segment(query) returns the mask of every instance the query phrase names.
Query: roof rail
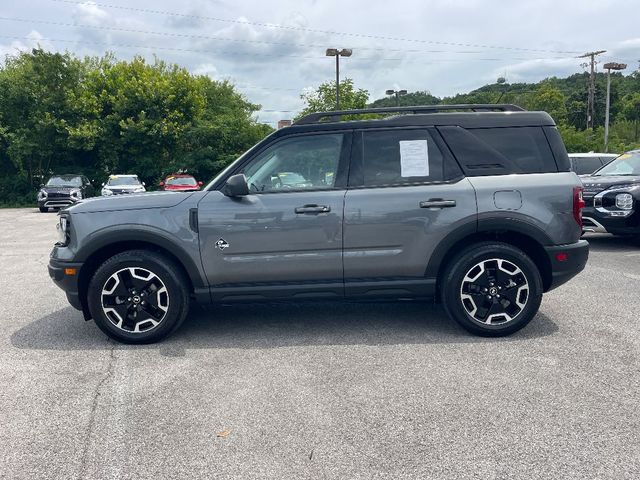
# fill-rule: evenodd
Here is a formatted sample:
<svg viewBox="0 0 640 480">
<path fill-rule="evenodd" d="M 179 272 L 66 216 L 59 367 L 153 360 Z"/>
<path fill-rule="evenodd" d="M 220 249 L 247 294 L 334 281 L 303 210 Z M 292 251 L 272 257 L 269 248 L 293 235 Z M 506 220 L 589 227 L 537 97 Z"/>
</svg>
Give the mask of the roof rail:
<svg viewBox="0 0 640 480">
<path fill-rule="evenodd" d="M 335 111 L 312 113 L 305 116 L 294 122 L 294 125 L 299 125 L 319 123 L 324 119 L 328 119 L 328 121 L 340 121 L 343 116 L 352 115 L 371 114 L 394 113 L 407 113 L 411 114 L 430 113 L 445 111 L 458 110 L 469 110 L 473 112 L 496 111 L 508 112 L 511 111 L 524 111 L 524 109 L 516 105 L 510 104 L 455 104 L 451 105 L 433 105 L 374 108 Z"/>
</svg>

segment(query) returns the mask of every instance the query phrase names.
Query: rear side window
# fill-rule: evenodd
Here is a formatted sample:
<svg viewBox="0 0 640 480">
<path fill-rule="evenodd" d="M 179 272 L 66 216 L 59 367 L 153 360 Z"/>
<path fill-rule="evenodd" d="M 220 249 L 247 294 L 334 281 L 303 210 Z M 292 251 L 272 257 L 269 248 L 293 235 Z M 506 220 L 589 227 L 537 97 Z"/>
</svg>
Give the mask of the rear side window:
<svg viewBox="0 0 640 480">
<path fill-rule="evenodd" d="M 465 129 L 458 127 L 439 127 L 440 131 L 468 176 L 499 175 L 518 173 L 536 173 L 557 172 L 558 168 L 545 134 L 541 127 L 516 127 L 473 129 Z"/>
<path fill-rule="evenodd" d="M 520 169 L 522 173 L 540 173 L 557 171 L 554 158 L 544 133 L 540 127 L 512 127 L 508 128 L 473 129 L 469 131 L 497 151 L 516 164 Z"/>
<path fill-rule="evenodd" d="M 444 158 L 440 149 L 428 131 L 424 129 L 396 129 L 381 131 L 364 131 L 362 136 L 363 150 L 363 173 L 365 186 L 403 185 L 408 184 L 438 182 L 445 180 Z"/>
<path fill-rule="evenodd" d="M 602 160 L 598 157 L 570 157 L 572 164 L 572 169 L 576 174 L 580 175 L 593 173 L 596 170 L 602 166 Z"/>
</svg>

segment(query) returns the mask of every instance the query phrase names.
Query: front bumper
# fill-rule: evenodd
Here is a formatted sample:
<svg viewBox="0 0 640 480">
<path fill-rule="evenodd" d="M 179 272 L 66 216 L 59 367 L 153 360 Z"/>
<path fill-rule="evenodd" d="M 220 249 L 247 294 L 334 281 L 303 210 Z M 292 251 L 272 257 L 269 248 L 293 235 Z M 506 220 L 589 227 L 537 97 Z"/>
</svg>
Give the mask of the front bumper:
<svg viewBox="0 0 640 480">
<path fill-rule="evenodd" d="M 77 309 L 83 311 L 83 305 L 80 299 L 78 279 L 81 268 L 83 264 L 79 263 L 64 262 L 51 258 L 48 267 L 49 274 L 55 284 L 64 291 L 70 304 Z M 70 274 L 71 270 L 75 270 L 75 274 Z"/>
<path fill-rule="evenodd" d="M 549 291 L 565 283 L 582 271 L 587 263 L 589 252 L 589 243 L 585 240 L 581 240 L 576 243 L 549 247 L 545 247 L 551 266 L 551 282 L 549 286 L 546 290 Z"/>
<path fill-rule="evenodd" d="M 54 198 L 46 198 L 38 201 L 38 208 L 63 208 L 68 206 L 73 205 L 79 201 L 79 199 L 70 197 L 58 197 Z"/>
<path fill-rule="evenodd" d="M 601 208 L 589 207 L 585 207 L 582 212 L 584 225 L 583 229 L 585 232 L 640 235 L 640 210 L 632 211 L 625 216 L 619 216 L 621 211 L 617 210 L 610 211 Z"/>
</svg>

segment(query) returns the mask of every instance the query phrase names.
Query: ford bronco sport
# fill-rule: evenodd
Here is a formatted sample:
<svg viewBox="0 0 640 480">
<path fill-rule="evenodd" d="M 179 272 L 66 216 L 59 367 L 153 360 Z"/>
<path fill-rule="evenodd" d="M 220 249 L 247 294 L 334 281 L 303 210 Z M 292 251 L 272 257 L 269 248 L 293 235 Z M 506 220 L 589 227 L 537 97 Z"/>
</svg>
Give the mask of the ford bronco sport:
<svg viewBox="0 0 640 480">
<path fill-rule="evenodd" d="M 187 195 L 167 192 L 87 200 L 59 213 L 59 239 L 50 256 L 49 275 L 66 292 L 69 302 L 113 338 L 128 343 L 156 342 L 177 329 L 186 317 L 191 300 L 206 303 L 261 300 L 423 298 L 440 300 L 449 315 L 472 333 L 488 336 L 508 335 L 524 327 L 537 313 L 543 293 L 569 280 L 585 267 L 589 244 L 581 238 L 582 187 L 579 178 L 571 171 L 567 152 L 550 116 L 543 112 L 528 112 L 511 105 L 455 105 L 358 110 L 311 114 L 265 138 L 218 175 L 204 190 Z M 352 120 L 362 114 L 397 114 L 386 118 Z"/>
</svg>

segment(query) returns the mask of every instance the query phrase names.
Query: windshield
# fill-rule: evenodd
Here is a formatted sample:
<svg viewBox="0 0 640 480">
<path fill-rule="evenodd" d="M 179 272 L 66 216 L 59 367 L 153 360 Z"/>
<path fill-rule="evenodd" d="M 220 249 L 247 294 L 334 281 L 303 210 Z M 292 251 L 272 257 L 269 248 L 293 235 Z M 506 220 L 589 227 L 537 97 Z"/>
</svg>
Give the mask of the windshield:
<svg viewBox="0 0 640 480">
<path fill-rule="evenodd" d="M 611 162 L 596 172 L 594 175 L 599 176 L 640 176 L 640 150 L 636 151 L 630 152 L 621 155 Z"/>
<path fill-rule="evenodd" d="M 111 186 L 134 185 L 140 185 L 140 182 L 137 176 L 113 176 L 108 179 L 107 185 Z"/>
<path fill-rule="evenodd" d="M 82 187 L 82 181 L 81 177 L 76 176 L 72 177 L 58 176 L 54 176 L 47 181 L 46 186 L 57 187 Z"/>
<path fill-rule="evenodd" d="M 193 186 L 197 185 L 197 183 L 194 177 L 168 177 L 165 183 L 168 185 L 180 185 Z"/>
</svg>

